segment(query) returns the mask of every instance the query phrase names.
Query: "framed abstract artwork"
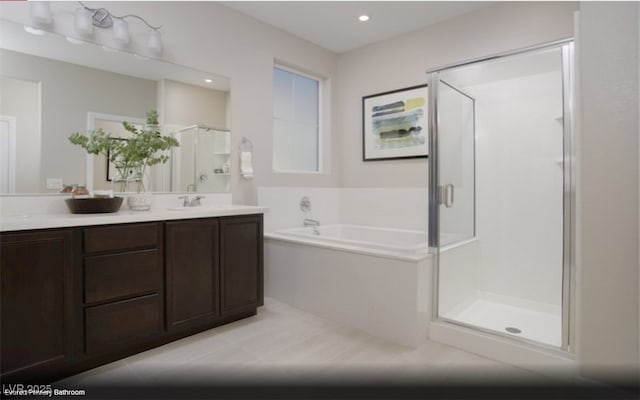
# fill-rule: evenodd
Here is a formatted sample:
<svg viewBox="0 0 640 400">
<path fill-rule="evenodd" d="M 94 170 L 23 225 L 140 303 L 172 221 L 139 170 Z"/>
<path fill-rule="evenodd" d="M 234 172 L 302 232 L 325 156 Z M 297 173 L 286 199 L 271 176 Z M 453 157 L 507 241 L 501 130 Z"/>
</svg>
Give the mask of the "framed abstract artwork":
<svg viewBox="0 0 640 400">
<path fill-rule="evenodd" d="M 369 161 L 424 157 L 428 156 L 427 84 L 366 96 L 362 98 L 363 140 L 363 161 Z"/>
</svg>

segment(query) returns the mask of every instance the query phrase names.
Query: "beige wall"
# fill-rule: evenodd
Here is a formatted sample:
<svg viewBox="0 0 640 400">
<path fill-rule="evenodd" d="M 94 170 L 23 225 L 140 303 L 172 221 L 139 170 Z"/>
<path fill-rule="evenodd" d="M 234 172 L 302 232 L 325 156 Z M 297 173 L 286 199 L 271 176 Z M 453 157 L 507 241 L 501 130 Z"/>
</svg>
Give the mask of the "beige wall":
<svg viewBox="0 0 640 400">
<path fill-rule="evenodd" d="M 580 200 L 580 230 L 578 276 L 578 298 L 577 353 L 581 374 L 586 378 L 609 381 L 632 379 L 638 384 L 639 352 L 639 299 L 638 208 L 639 112 L 638 89 L 639 23 L 638 3 L 597 3 L 585 2 L 580 5 L 580 37 L 579 48 L 581 104 L 581 178 L 578 184 Z"/>
<path fill-rule="evenodd" d="M 573 36 L 573 13 L 578 3 L 505 3 L 475 11 L 412 33 L 381 42 L 341 55 L 338 66 L 338 80 L 335 91 L 335 139 L 339 141 L 341 153 L 336 155 L 341 169 L 341 187 L 425 187 L 427 180 L 427 159 L 362 162 L 362 127 L 361 104 L 363 96 L 426 83 L 426 69 Z"/>
<path fill-rule="evenodd" d="M 37 192 L 45 192 L 46 178 L 63 178 L 65 184 L 76 183 L 86 183 L 86 152 L 78 146 L 71 145 L 66 138 L 73 131 L 87 132 L 87 112 L 94 112 L 106 114 L 123 115 L 144 118 L 146 111 L 156 108 L 157 88 L 156 82 L 108 72 L 10 51 L 2 50 L 0 58 L 1 75 L 40 83 L 42 112 L 41 157 L 41 175 Z"/>
<path fill-rule="evenodd" d="M 220 129 L 228 129 L 227 112 L 228 93 L 221 91 L 209 89 L 180 82 L 169 80 L 163 80 L 163 96 L 164 124 L 179 126 L 183 127 L 197 124 L 201 124 Z"/>
<path fill-rule="evenodd" d="M 15 193 L 34 193 L 40 190 L 40 161 L 41 157 L 40 136 L 40 85 L 36 82 L 9 78 L 2 76 L 0 80 L 0 115 L 14 117 L 16 124 L 16 172 Z"/>
</svg>

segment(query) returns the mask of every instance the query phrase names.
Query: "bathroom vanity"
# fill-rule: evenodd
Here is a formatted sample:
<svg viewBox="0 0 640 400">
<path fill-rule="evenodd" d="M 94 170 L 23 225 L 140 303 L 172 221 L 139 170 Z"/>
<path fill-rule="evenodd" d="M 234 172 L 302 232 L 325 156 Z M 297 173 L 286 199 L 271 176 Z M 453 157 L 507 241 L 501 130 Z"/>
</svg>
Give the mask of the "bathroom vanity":
<svg viewBox="0 0 640 400">
<path fill-rule="evenodd" d="M 3 382 L 45 383 L 128 356 L 213 327 L 256 314 L 256 309 L 263 304 L 263 207 L 227 206 L 219 209 L 190 211 L 138 213 L 122 212 L 112 215 L 62 216 L 19 222 L 4 218 L 0 235 L 1 320 L 1 373 Z"/>
</svg>

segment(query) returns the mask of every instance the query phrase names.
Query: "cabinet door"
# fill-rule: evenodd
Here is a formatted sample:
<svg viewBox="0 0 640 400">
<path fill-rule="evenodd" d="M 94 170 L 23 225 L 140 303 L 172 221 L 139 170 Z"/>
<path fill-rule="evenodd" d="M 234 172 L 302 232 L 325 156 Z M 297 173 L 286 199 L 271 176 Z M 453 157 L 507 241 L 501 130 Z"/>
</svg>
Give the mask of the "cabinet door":
<svg viewBox="0 0 640 400">
<path fill-rule="evenodd" d="M 73 305 L 72 300 L 72 232 L 68 230 L 46 232 L 5 234 L 0 236 L 1 334 L 1 372 L 4 379 L 8 376 L 28 380 L 43 378 L 68 364 L 73 355 L 72 320 Z"/>
<path fill-rule="evenodd" d="M 226 217 L 221 219 L 221 304 L 222 314 L 226 315 L 249 310 L 263 304 L 263 235 L 262 214 L 246 216 Z"/>
<path fill-rule="evenodd" d="M 166 285 L 166 299 L 167 331 L 173 332 L 203 325 L 219 317 L 218 284 L 219 267 L 218 232 L 219 228 L 217 220 L 210 219 L 169 222 L 165 223 Z"/>
</svg>

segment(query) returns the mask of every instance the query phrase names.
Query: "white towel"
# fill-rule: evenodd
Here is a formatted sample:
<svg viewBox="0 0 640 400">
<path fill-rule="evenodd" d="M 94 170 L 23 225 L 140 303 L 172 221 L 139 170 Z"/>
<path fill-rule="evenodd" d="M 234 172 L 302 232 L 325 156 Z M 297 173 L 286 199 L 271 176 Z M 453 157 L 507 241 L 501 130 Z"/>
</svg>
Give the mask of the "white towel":
<svg viewBox="0 0 640 400">
<path fill-rule="evenodd" d="M 252 154 L 253 153 L 246 151 L 242 151 L 240 155 L 240 169 L 241 175 L 245 178 L 249 179 L 253 178 Z"/>
</svg>

